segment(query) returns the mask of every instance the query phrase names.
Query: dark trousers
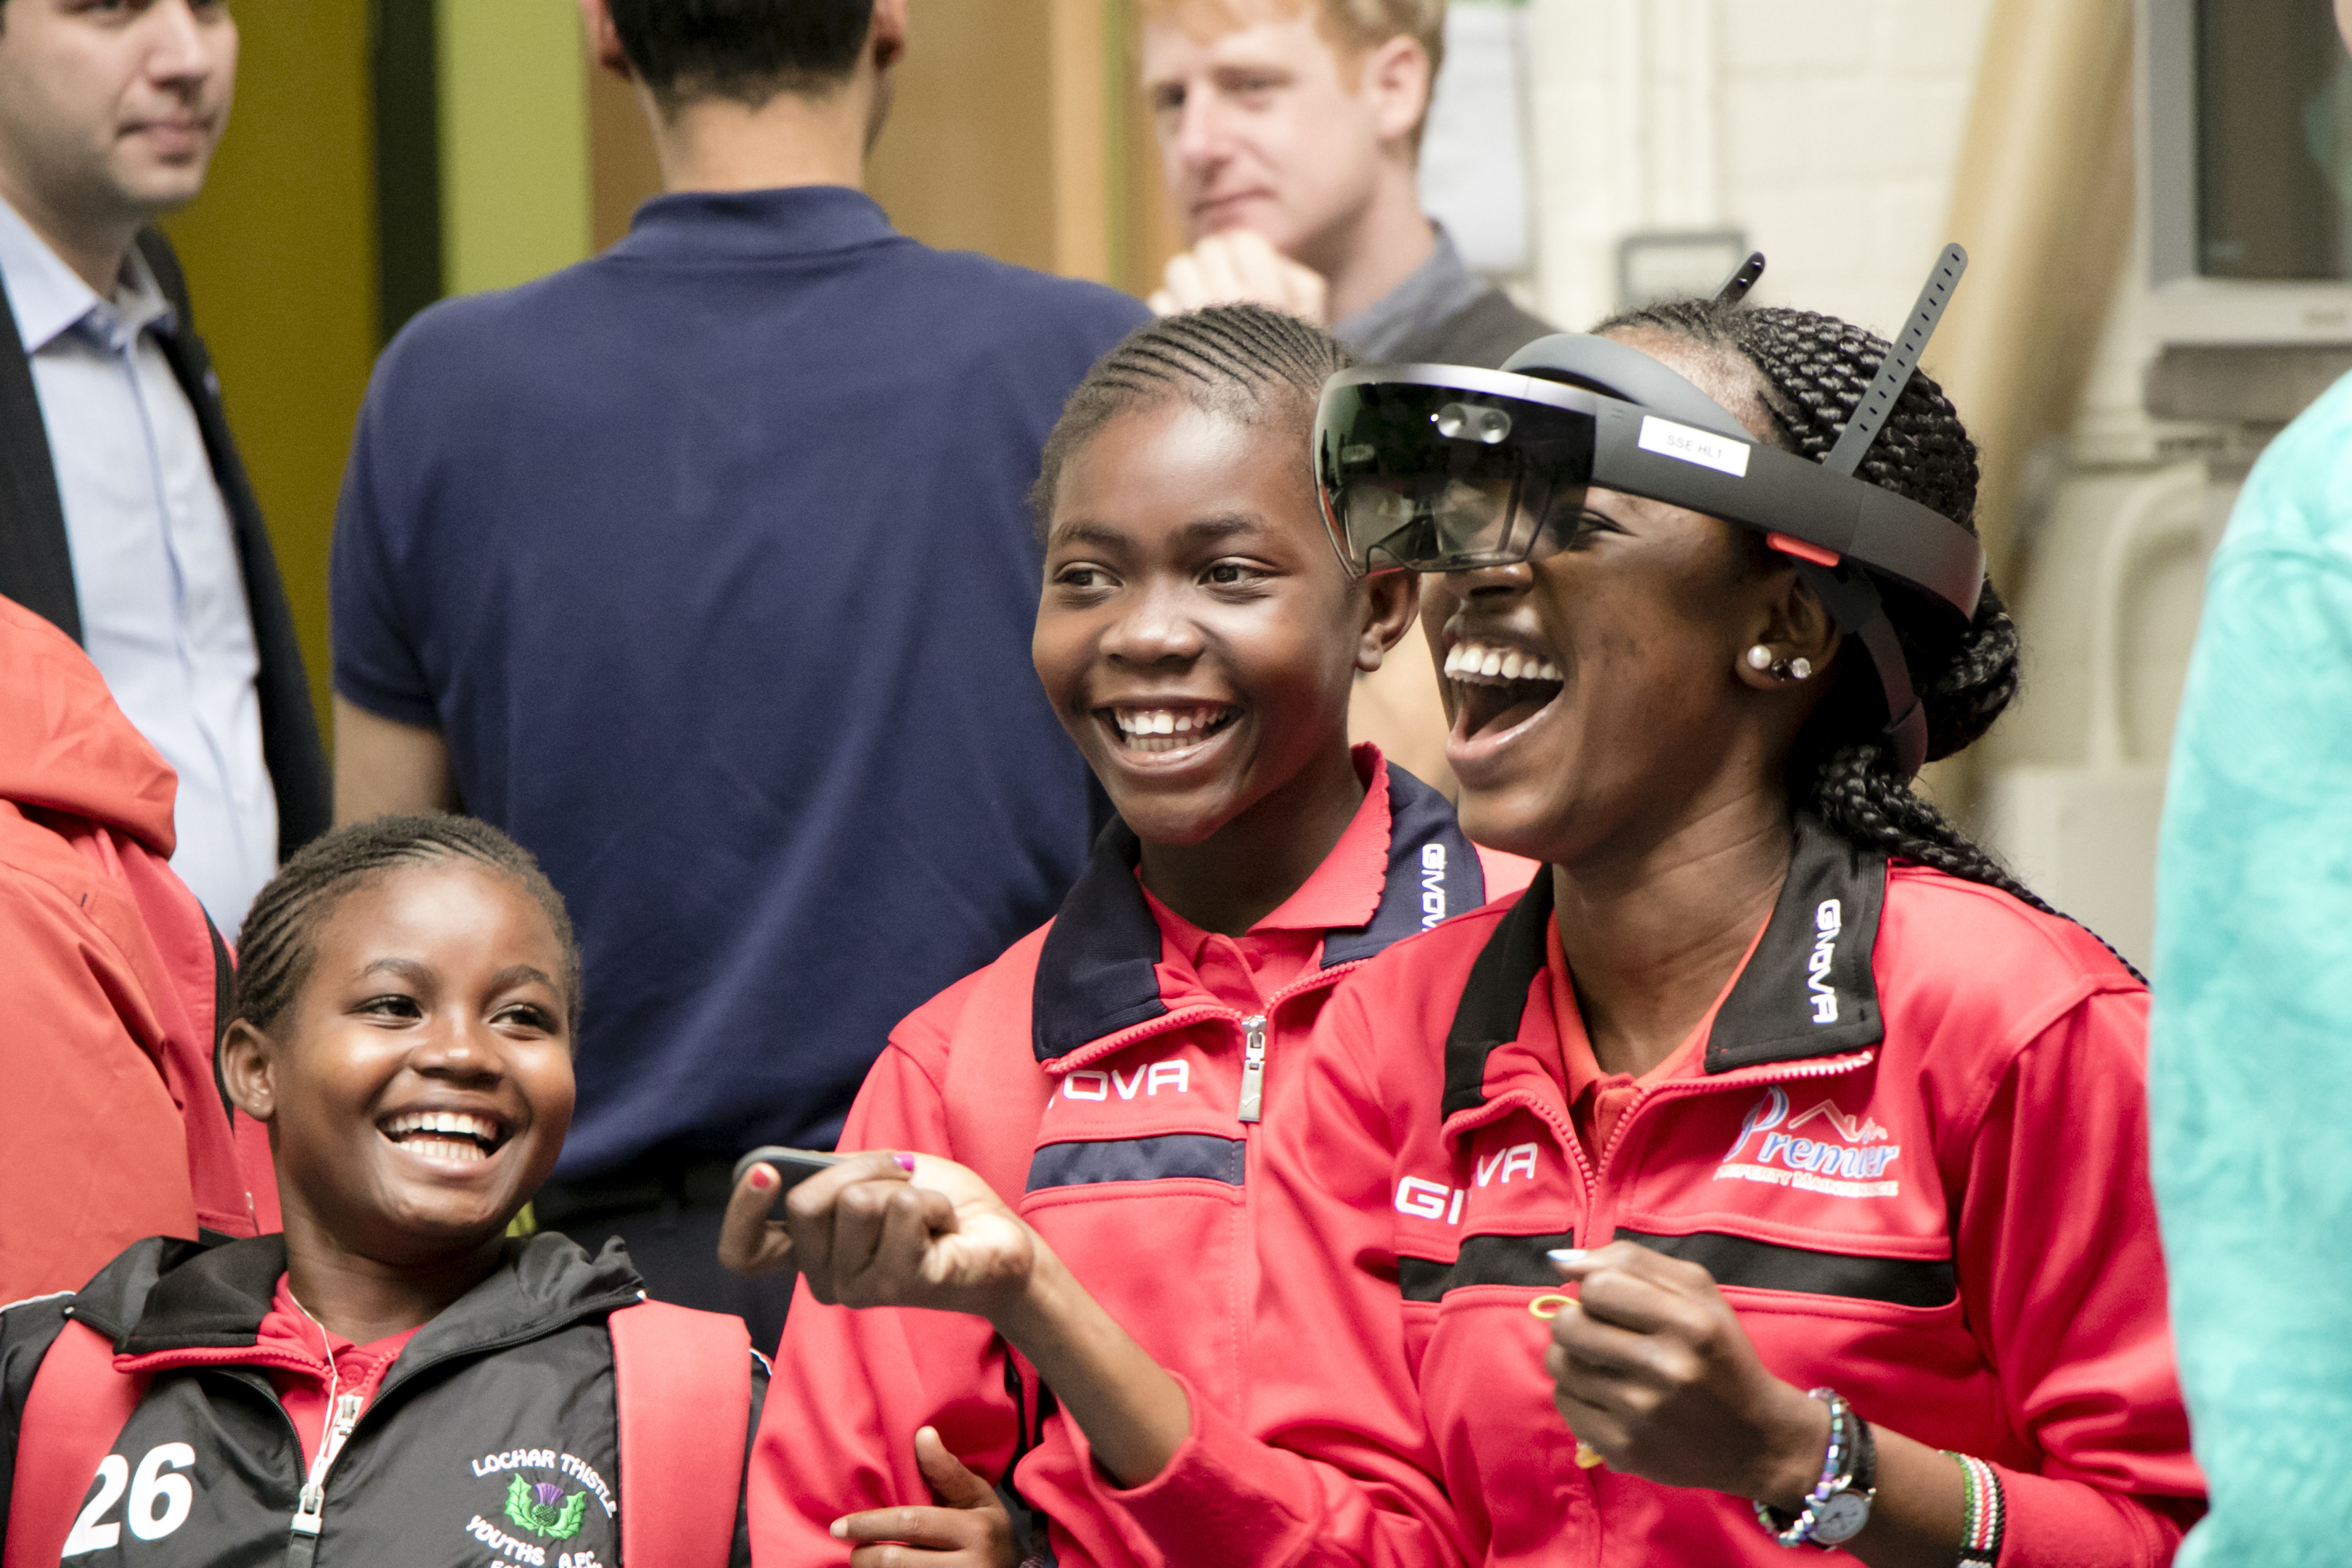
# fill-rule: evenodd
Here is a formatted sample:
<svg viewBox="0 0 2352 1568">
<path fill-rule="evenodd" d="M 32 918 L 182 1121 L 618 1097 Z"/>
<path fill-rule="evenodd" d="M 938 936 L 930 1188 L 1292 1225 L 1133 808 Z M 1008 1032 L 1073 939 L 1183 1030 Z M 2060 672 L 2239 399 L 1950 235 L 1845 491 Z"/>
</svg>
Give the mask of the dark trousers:
<svg viewBox="0 0 2352 1568">
<path fill-rule="evenodd" d="M 614 1174 L 577 1183 L 551 1182 L 537 1195 L 534 1211 L 541 1228 L 562 1232 L 593 1255 L 610 1236 L 621 1237 L 651 1297 L 689 1308 L 736 1314 L 747 1321 L 754 1348 L 772 1355 L 779 1342 L 796 1275 L 789 1270 L 752 1279 L 732 1274 L 718 1261 L 717 1247 L 732 1166 L 723 1162 L 646 1162 Z"/>
</svg>

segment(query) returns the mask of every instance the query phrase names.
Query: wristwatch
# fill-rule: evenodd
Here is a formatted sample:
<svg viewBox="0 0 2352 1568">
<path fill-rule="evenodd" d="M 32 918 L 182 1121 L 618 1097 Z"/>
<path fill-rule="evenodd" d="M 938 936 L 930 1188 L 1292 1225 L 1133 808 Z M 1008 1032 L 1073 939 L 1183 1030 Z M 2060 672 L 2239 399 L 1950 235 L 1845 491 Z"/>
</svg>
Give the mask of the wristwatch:
<svg viewBox="0 0 2352 1568">
<path fill-rule="evenodd" d="M 1844 1413 L 1851 1425 L 1850 1439 L 1854 1458 L 1851 1469 L 1835 1482 L 1832 1493 L 1815 1507 L 1811 1541 L 1824 1547 L 1841 1544 L 1860 1533 L 1868 1522 L 1875 1493 L 1875 1443 L 1869 1424 L 1846 1405 Z"/>
</svg>

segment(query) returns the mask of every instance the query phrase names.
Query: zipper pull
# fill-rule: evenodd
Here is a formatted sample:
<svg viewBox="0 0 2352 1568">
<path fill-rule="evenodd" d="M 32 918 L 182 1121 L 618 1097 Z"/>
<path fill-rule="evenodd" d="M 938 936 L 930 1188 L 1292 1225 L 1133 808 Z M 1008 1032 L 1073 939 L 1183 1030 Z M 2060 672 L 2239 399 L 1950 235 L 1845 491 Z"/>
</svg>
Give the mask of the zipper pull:
<svg viewBox="0 0 2352 1568">
<path fill-rule="evenodd" d="M 1244 1034 L 1244 1056 L 1237 1120 L 1244 1124 L 1261 1121 L 1263 1085 L 1266 1056 L 1266 1017 L 1260 1014 L 1243 1019 Z"/>
<path fill-rule="evenodd" d="M 322 1525 L 324 1478 L 352 1433 L 363 1407 L 363 1399 L 358 1394 L 341 1394 L 337 1399 L 332 1427 L 298 1498 L 298 1507 L 289 1527 L 294 1536 L 316 1538 Z"/>
</svg>

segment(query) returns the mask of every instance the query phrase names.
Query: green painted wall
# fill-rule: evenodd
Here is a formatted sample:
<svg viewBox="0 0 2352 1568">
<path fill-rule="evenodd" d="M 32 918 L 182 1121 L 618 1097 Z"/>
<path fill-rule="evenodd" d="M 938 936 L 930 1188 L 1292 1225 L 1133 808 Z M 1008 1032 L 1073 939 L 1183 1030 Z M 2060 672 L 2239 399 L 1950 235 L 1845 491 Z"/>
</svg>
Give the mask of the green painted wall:
<svg viewBox="0 0 2352 1568">
<path fill-rule="evenodd" d="M 436 0 L 444 288 L 450 294 L 511 286 L 584 258 L 591 250 L 589 142 L 585 57 L 577 6 L 572 0 Z"/>
<path fill-rule="evenodd" d="M 234 114 L 202 198 L 165 224 L 189 275 L 198 322 L 219 368 L 228 413 L 272 532 L 323 722 L 328 710 L 327 568 L 334 509 L 358 410 L 377 349 L 378 265 L 369 0 L 274 0 L 237 7 L 243 46 Z M 515 284 L 589 254 L 589 177 L 584 61 L 576 7 L 570 0 L 428 0 L 436 10 L 444 290 L 454 293 Z"/>
<path fill-rule="evenodd" d="M 278 0 L 236 8 L 243 49 L 233 115 L 202 198 L 164 223 L 188 274 L 197 328 L 207 341 L 221 379 L 226 409 L 270 528 L 323 721 L 328 691 L 326 572 L 333 513 L 352 428 L 376 351 L 375 257 L 367 0 Z"/>
</svg>

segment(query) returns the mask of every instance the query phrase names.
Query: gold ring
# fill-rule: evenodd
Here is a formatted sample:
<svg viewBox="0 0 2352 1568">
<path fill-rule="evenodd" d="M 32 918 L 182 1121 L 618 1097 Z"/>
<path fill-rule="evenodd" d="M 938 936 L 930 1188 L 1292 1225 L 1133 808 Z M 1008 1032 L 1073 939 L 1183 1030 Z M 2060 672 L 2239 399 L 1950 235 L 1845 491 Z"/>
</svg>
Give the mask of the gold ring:
<svg viewBox="0 0 2352 1568">
<path fill-rule="evenodd" d="M 1534 1316 L 1541 1320 L 1549 1321 L 1557 1316 L 1559 1311 L 1573 1303 L 1574 1299 L 1566 1295 L 1552 1293 L 1537 1296 L 1528 1303 L 1528 1310 Z"/>
<path fill-rule="evenodd" d="M 1604 1462 L 1599 1452 L 1588 1442 L 1578 1440 L 1575 1450 L 1575 1460 L 1580 1468 L 1589 1469 L 1601 1466 Z"/>
</svg>

